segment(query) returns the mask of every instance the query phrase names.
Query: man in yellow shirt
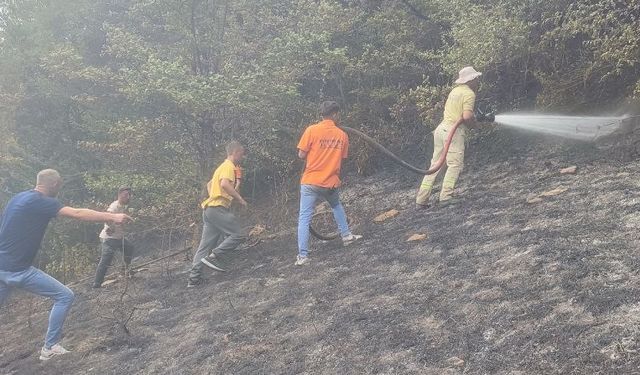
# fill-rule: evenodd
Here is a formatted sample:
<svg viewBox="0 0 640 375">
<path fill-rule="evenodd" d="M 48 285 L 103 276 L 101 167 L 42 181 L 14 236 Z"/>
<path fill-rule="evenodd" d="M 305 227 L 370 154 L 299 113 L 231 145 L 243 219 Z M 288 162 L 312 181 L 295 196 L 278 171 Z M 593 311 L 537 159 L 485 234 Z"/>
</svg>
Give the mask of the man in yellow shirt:
<svg viewBox="0 0 640 375">
<path fill-rule="evenodd" d="M 446 156 L 447 168 L 442 184 L 440 195 L 440 203 L 447 204 L 454 202 L 452 199 L 455 185 L 463 168 L 465 145 L 466 125 L 474 124 L 474 109 L 477 91 L 479 87 L 479 78 L 482 74 L 471 67 L 465 67 L 459 73 L 459 78 L 454 82 L 458 85 L 452 89 L 446 101 L 442 123 L 434 131 L 434 151 L 431 164 L 435 163 L 440 157 L 446 140 L 450 131 L 455 125 L 460 124 L 452 139 L 449 149 Z M 425 176 L 417 193 L 416 202 L 418 208 L 427 208 L 432 188 L 438 173 Z"/>
<path fill-rule="evenodd" d="M 244 158 L 245 151 L 243 146 L 235 140 L 226 145 L 227 158 L 215 171 L 212 178 L 207 185 L 208 198 L 202 202 L 203 214 L 203 230 L 200 243 L 194 257 L 187 287 L 194 287 L 202 282 L 202 266 L 205 265 L 215 270 L 222 272 L 226 271 L 225 258 L 246 240 L 247 236 L 243 228 L 229 209 L 234 200 L 246 208 L 247 204 L 236 189 L 238 163 Z"/>
</svg>

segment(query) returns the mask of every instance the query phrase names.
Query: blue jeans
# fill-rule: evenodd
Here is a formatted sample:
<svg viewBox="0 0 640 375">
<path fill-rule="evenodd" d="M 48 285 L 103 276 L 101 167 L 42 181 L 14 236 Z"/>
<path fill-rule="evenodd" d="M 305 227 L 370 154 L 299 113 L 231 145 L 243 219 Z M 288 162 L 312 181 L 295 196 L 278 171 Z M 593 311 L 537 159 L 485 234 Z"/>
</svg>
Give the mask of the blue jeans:
<svg viewBox="0 0 640 375">
<path fill-rule="evenodd" d="M 13 288 L 20 288 L 37 295 L 51 298 L 54 302 L 49 318 L 49 324 L 44 346 L 49 349 L 54 345 L 60 342 L 62 335 L 62 326 L 74 300 L 74 293 L 67 287 L 48 274 L 32 266 L 23 271 L 13 272 L 0 270 L 0 307 L 6 299 Z"/>
<path fill-rule="evenodd" d="M 348 226 L 346 214 L 339 198 L 338 190 L 319 187 L 312 185 L 301 185 L 300 208 L 298 226 L 298 242 L 299 256 L 304 257 L 308 256 L 309 228 L 317 200 L 320 198 L 324 199 L 328 202 L 332 209 L 335 220 L 342 236 L 345 237 L 351 234 Z"/>
</svg>

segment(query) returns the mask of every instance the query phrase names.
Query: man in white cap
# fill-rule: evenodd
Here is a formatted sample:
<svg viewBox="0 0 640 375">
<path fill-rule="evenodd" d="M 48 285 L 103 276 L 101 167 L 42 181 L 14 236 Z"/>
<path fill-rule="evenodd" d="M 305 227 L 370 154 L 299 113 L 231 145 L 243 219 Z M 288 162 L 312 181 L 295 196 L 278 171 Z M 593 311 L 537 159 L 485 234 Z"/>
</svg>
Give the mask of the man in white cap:
<svg viewBox="0 0 640 375">
<path fill-rule="evenodd" d="M 453 194 L 456 182 L 463 168 L 463 164 L 465 145 L 465 135 L 467 131 L 466 125 L 472 124 L 475 120 L 474 111 L 476 92 L 479 87 L 479 78 L 482 74 L 470 66 L 462 69 L 459 73 L 459 78 L 455 81 L 456 85 L 450 93 L 445 104 L 443 120 L 433 133 L 434 137 L 434 151 L 431 164 L 435 163 L 440 157 L 446 140 L 451 129 L 456 125 L 460 125 L 452 139 L 449 149 L 446 156 L 447 167 L 440 194 L 440 204 L 447 204 L 454 203 Z M 432 188 L 438 174 L 438 172 L 424 177 L 416 197 L 417 208 L 427 208 Z"/>
</svg>

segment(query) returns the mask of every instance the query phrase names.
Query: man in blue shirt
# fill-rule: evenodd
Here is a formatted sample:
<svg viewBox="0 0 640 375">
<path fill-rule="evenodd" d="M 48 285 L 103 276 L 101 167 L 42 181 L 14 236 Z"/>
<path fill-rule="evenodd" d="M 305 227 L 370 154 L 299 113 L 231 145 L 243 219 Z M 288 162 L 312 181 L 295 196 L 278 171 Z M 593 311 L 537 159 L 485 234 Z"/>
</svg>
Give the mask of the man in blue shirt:
<svg viewBox="0 0 640 375">
<path fill-rule="evenodd" d="M 36 187 L 32 190 L 22 192 L 14 196 L 5 206 L 0 225 L 0 306 L 5 301 L 12 289 L 19 288 L 35 294 L 53 299 L 54 303 L 49 318 L 49 324 L 44 345 L 40 353 L 40 360 L 47 360 L 56 355 L 64 354 L 68 352 L 60 343 L 62 336 L 62 326 L 74 299 L 74 294 L 70 289 L 46 273 L 32 266 L 44 236 L 48 224 L 51 219 L 61 216 L 89 222 L 111 222 L 117 224 L 128 222 L 131 218 L 124 214 L 116 214 L 63 206 L 56 198 L 62 184 L 62 179 L 57 171 L 49 169 L 38 172 Z"/>
</svg>

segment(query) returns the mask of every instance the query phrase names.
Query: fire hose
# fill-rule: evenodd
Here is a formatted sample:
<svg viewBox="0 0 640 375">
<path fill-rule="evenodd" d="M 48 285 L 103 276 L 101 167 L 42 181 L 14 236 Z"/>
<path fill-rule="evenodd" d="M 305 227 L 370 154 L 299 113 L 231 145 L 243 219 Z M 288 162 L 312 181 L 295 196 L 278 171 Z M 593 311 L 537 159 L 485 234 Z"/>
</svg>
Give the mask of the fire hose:
<svg viewBox="0 0 640 375">
<path fill-rule="evenodd" d="M 348 133 L 355 135 L 361 138 L 375 149 L 388 156 L 392 160 L 401 166 L 415 173 L 425 175 L 430 175 L 435 173 L 440 170 L 444 163 L 453 137 L 459 125 L 459 124 L 453 126 L 450 130 L 438 160 L 425 170 L 414 166 L 408 163 L 384 147 L 371 137 L 356 129 L 344 126 L 339 127 Z M 320 233 L 311 226 L 309 227 L 311 235 L 321 240 L 329 241 L 337 238 L 341 235 L 339 233 L 325 234 Z"/>
<path fill-rule="evenodd" d="M 430 166 L 429 169 L 421 169 L 410 164 L 403 160 L 380 144 L 374 139 L 361 131 L 356 129 L 344 126 L 339 126 L 341 129 L 350 134 L 358 136 L 378 151 L 386 155 L 397 164 L 415 173 L 425 175 L 430 175 L 435 173 L 440 170 L 444 163 L 453 137 L 460 124 L 455 124 L 450 130 L 447 138 L 444 144 L 443 149 L 437 161 Z M 340 234 L 338 233 L 329 234 L 329 235 L 320 233 L 311 226 L 310 227 L 310 234 L 321 240 L 329 241 L 338 238 Z M 315 216 L 319 214 L 314 214 Z"/>
</svg>

